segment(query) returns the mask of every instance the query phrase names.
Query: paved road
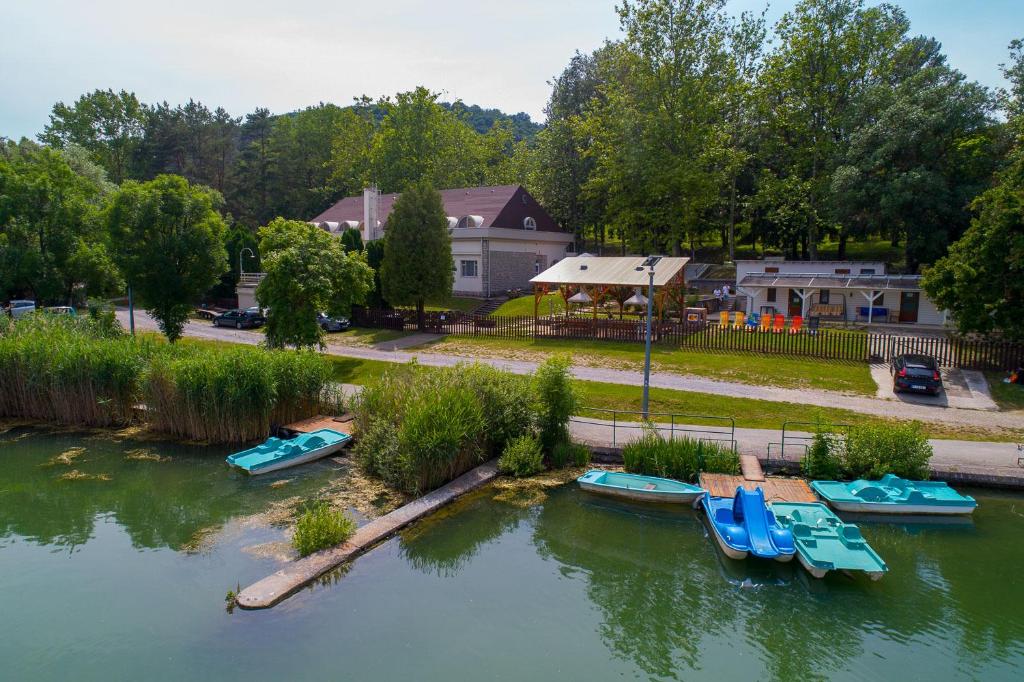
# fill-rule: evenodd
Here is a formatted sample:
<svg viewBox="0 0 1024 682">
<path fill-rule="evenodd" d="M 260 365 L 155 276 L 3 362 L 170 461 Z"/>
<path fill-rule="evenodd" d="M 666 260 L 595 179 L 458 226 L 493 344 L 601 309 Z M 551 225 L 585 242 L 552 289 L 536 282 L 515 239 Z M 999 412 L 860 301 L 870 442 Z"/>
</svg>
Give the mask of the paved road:
<svg viewBox="0 0 1024 682">
<path fill-rule="evenodd" d="M 651 375 L 651 386 L 659 388 L 831 408 L 839 408 L 877 416 L 970 425 L 986 428 L 1003 428 L 1024 429 L 1024 415 L 975 410 L 947 406 L 919 404 L 812 389 L 794 389 L 727 382 L 701 377 L 660 372 Z M 473 360 L 515 373 L 526 374 L 535 370 L 538 363 L 529 361 L 463 357 L 437 353 L 395 350 L 391 351 L 362 346 L 330 344 L 325 352 L 332 355 L 362 359 L 403 363 L 413 359 L 425 366 L 453 366 L 468 360 Z M 189 321 L 184 332 L 188 337 L 243 343 L 256 345 L 262 341 L 264 335 L 254 331 L 214 328 L 210 323 Z M 573 367 L 573 376 L 582 380 L 637 386 L 642 386 L 642 372 L 607 368 Z M 136 329 L 157 330 L 155 321 L 142 311 L 136 311 Z M 127 310 L 118 310 L 118 317 L 127 327 Z"/>
</svg>

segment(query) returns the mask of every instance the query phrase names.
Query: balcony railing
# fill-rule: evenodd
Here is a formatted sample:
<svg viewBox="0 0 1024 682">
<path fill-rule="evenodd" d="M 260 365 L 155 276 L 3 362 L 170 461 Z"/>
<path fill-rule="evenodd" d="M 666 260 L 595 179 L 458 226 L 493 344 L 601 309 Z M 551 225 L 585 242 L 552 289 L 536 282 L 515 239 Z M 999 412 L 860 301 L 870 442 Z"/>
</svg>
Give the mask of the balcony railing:
<svg viewBox="0 0 1024 682">
<path fill-rule="evenodd" d="M 256 287 L 266 277 L 266 273 L 259 272 L 261 273 L 241 273 L 238 285 L 245 287 Z"/>
</svg>

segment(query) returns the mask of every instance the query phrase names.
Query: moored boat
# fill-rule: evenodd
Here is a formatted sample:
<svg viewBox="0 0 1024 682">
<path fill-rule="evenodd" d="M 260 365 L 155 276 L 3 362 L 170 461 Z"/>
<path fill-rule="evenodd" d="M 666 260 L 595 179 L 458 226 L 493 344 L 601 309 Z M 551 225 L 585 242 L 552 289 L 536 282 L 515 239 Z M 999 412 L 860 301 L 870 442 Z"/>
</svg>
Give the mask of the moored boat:
<svg viewBox="0 0 1024 682">
<path fill-rule="evenodd" d="M 812 481 L 811 486 L 832 508 L 846 512 L 897 514 L 935 514 L 944 515 L 972 513 L 977 505 L 973 497 L 959 494 L 944 482 L 907 480 L 888 473 L 878 481 L 858 480 L 851 482 L 825 481 Z"/>
<path fill-rule="evenodd" d="M 600 470 L 591 470 L 576 479 L 581 488 L 590 492 L 638 501 L 696 505 L 706 491 L 698 486 L 670 479 L 642 475 Z"/>
<path fill-rule="evenodd" d="M 717 543 L 726 555 L 734 559 L 744 559 L 749 555 L 784 562 L 792 560 L 796 553 L 791 532 L 780 525 L 765 502 L 763 490 L 759 487 L 751 491 L 738 486 L 734 498 L 716 497 L 707 494 L 701 499 L 708 524 Z"/>
<path fill-rule="evenodd" d="M 771 509 L 780 525 L 789 529 L 792 533 L 799 561 L 815 578 L 822 578 L 831 570 L 862 571 L 873 580 L 879 580 L 888 569 L 885 563 L 862 536 L 856 525 L 843 523 L 826 505 L 819 503 L 787 503 L 771 503 Z"/>
<path fill-rule="evenodd" d="M 262 474 L 313 461 L 330 455 L 340 450 L 351 439 L 351 435 L 330 429 L 322 429 L 302 434 L 287 440 L 271 437 L 261 445 L 231 455 L 226 458 L 227 462 L 253 475 Z"/>
</svg>

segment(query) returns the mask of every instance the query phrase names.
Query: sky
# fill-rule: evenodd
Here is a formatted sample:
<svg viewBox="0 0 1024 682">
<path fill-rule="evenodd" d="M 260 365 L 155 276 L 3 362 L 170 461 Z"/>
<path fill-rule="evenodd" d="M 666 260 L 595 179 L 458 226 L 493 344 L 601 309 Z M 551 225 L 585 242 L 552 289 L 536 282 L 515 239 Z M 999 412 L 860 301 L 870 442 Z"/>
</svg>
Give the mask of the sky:
<svg viewBox="0 0 1024 682">
<path fill-rule="evenodd" d="M 191 98 L 240 116 L 262 105 L 277 114 L 328 101 L 343 105 L 364 94 L 375 98 L 423 85 L 449 99 L 514 112 L 524 111 L 540 122 L 550 89 L 548 82 L 562 70 L 575 51 L 588 52 L 619 34 L 615 0 L 382 0 L 160 0 L 0 0 L 0 136 L 15 138 L 41 133 L 55 101 L 71 102 L 96 88 L 134 91 L 143 102 L 185 103 Z M 912 33 L 937 37 L 953 65 L 972 79 L 993 87 L 1004 84 L 997 65 L 1007 59 L 1007 44 L 1014 38 L 1024 38 L 1024 0 L 894 0 L 910 17 Z M 730 12 L 764 9 L 765 0 L 730 0 Z M 772 22 L 794 5 L 795 0 L 773 0 L 767 18 Z"/>
</svg>

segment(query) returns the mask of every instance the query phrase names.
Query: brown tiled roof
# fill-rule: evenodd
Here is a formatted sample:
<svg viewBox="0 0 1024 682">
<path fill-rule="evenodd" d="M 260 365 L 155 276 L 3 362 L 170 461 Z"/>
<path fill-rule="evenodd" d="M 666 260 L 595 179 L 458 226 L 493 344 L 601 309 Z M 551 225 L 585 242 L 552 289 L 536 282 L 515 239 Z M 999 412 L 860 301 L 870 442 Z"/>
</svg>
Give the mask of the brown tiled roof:
<svg viewBox="0 0 1024 682">
<path fill-rule="evenodd" d="M 477 187 L 441 190 L 440 192 L 447 216 L 458 218 L 469 215 L 481 216 L 483 220 L 481 227 L 493 227 L 523 229 L 523 217 L 529 216 L 535 218 L 538 231 L 562 231 L 555 222 L 527 191 L 519 185 L 504 185 L 491 187 Z M 363 196 L 345 197 L 309 221 L 315 223 L 352 221 L 361 222 L 363 218 Z M 399 194 L 380 194 L 378 219 L 384 225 Z"/>
</svg>

